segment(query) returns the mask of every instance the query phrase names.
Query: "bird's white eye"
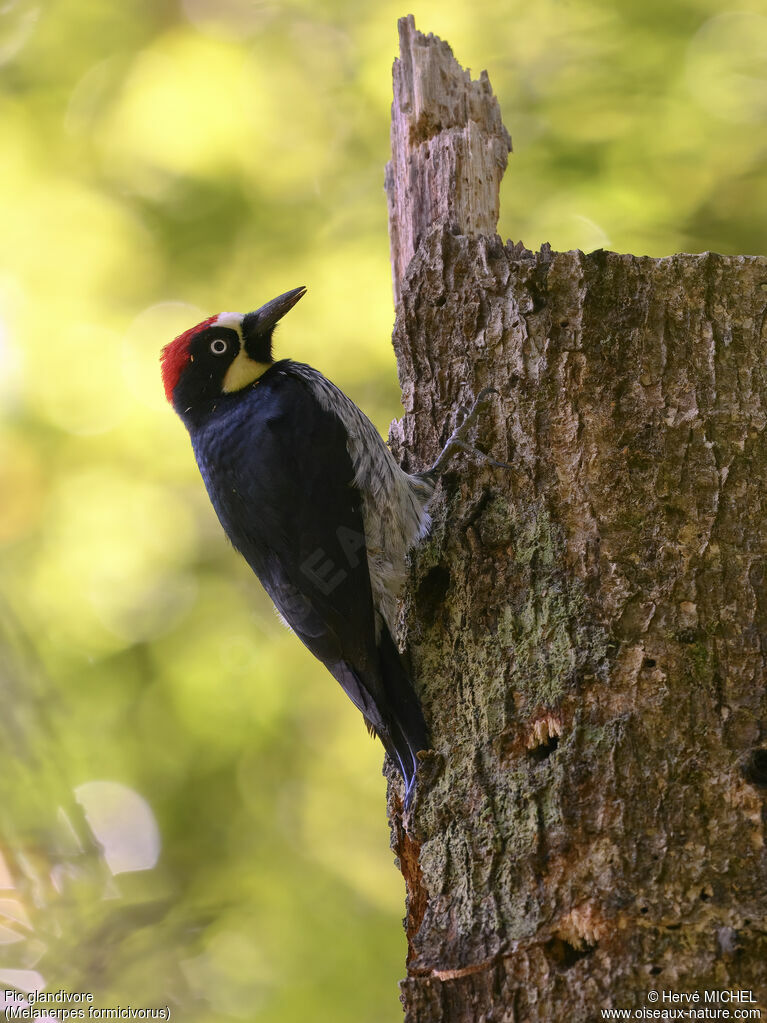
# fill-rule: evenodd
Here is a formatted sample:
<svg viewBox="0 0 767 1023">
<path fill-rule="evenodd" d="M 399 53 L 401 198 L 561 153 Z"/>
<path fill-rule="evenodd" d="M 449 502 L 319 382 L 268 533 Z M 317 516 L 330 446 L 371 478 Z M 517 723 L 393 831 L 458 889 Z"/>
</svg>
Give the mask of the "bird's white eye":
<svg viewBox="0 0 767 1023">
<path fill-rule="evenodd" d="M 228 350 L 228 344 L 224 339 L 218 338 L 211 341 L 210 348 L 211 352 L 216 355 L 222 355 Z"/>
</svg>

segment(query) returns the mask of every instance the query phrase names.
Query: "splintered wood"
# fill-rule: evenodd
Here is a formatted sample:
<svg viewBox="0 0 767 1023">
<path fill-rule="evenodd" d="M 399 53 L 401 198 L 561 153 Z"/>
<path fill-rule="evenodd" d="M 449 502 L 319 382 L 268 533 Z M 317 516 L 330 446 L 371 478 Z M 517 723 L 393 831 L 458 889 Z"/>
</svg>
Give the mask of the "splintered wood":
<svg viewBox="0 0 767 1023">
<path fill-rule="evenodd" d="M 476 81 L 458 64 L 449 46 L 439 38 L 417 32 L 412 15 L 399 20 L 400 58 L 394 61 L 391 136 L 392 161 L 387 165 L 385 185 L 388 201 L 391 256 L 395 305 L 400 304 L 402 276 L 421 242 L 435 225 L 446 224 L 456 235 L 494 235 L 499 215 L 499 189 L 511 149 L 511 138 L 503 124 L 498 103 L 485 70 Z"/>
</svg>

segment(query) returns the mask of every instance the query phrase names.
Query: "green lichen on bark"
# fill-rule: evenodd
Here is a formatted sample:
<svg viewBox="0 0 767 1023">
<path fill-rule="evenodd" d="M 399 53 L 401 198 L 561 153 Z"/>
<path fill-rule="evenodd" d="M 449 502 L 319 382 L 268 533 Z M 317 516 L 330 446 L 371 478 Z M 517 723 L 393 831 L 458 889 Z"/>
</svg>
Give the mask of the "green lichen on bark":
<svg viewBox="0 0 767 1023">
<path fill-rule="evenodd" d="M 584 653 L 593 662 L 595 672 L 605 653 L 605 643 L 598 626 L 590 624 L 582 583 L 577 579 L 567 578 L 564 537 L 553 521 L 542 501 L 525 509 L 515 509 L 515 525 L 511 561 L 528 573 L 529 581 L 521 608 L 513 609 L 507 619 L 510 635 L 499 637 L 513 653 L 514 663 L 513 685 L 535 705 L 552 707 L 562 700 L 575 683 L 578 669 L 584 667 Z M 583 642 L 585 629 L 591 632 L 588 643 Z"/>
</svg>

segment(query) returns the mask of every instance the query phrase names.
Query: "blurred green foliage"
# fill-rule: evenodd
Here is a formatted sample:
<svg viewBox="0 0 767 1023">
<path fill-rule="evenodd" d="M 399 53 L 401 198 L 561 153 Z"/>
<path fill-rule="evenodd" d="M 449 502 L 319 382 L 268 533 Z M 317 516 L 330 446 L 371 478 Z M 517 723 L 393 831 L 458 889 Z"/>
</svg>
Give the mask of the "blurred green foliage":
<svg viewBox="0 0 767 1023">
<path fill-rule="evenodd" d="M 279 623 L 254 578 L 226 544 L 198 478 L 184 430 L 163 400 L 157 362 L 160 345 L 198 320 L 222 309 L 248 310 L 300 283 L 310 292 L 278 332 L 278 352 L 318 365 L 367 409 L 383 432 L 400 407 L 389 337 L 392 321 L 383 177 L 397 17 L 408 11 L 389 2 L 217 0 L 12 0 L 0 10 L 0 226 L 0 592 L 18 629 L 1 635 L 0 988 L 39 975 L 50 985 L 92 990 L 100 1004 L 170 1004 L 187 1019 L 373 1023 L 397 1018 L 396 979 L 403 974 L 402 884 L 388 847 L 380 750 L 336 685 Z M 767 224 L 767 12 L 763 1 L 683 0 L 557 0 L 457 3 L 417 2 L 416 24 L 447 39 L 464 66 L 488 69 L 516 147 L 502 192 L 501 234 L 532 246 L 603 248 L 660 255 L 680 250 L 763 251 Z"/>
</svg>

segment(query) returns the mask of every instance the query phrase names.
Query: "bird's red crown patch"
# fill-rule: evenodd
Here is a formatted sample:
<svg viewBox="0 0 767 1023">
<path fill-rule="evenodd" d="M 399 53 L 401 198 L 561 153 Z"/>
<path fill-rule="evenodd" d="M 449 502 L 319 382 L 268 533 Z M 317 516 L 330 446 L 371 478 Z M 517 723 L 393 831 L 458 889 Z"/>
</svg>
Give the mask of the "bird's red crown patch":
<svg viewBox="0 0 767 1023">
<path fill-rule="evenodd" d="M 183 371 L 190 359 L 189 346 L 194 336 L 201 330 L 211 325 L 217 319 L 217 315 L 212 316 L 186 331 L 164 346 L 160 358 L 163 383 L 167 400 L 172 403 L 173 392 Z"/>
</svg>

